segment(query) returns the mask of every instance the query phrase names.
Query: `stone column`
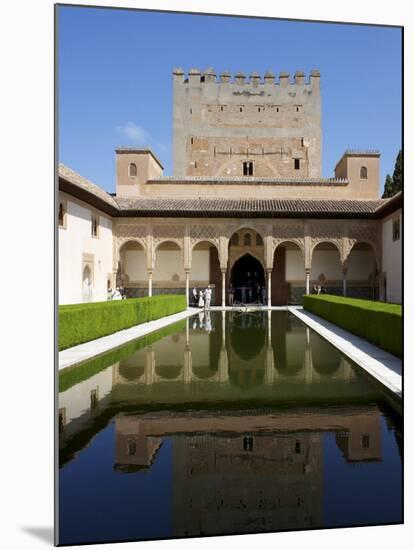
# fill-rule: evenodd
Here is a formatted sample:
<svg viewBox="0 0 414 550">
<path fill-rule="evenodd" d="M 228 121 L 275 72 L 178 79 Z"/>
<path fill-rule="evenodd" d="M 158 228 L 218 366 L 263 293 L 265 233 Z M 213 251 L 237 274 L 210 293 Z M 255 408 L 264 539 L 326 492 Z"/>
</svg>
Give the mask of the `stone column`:
<svg viewBox="0 0 414 550">
<path fill-rule="evenodd" d="M 152 295 L 152 279 L 153 273 L 152 271 L 148 271 L 148 296 L 151 297 Z"/>
<path fill-rule="evenodd" d="M 270 308 L 272 304 L 271 296 L 272 280 L 271 282 L 272 269 L 267 269 L 267 293 L 267 304 L 269 308 Z"/>
<path fill-rule="evenodd" d="M 310 269 L 306 269 L 305 271 L 306 277 L 306 289 L 305 291 L 308 296 L 310 293 Z"/>
<path fill-rule="evenodd" d="M 222 277 L 222 307 L 225 307 L 226 303 L 226 269 L 221 269 Z"/>
<path fill-rule="evenodd" d="M 155 365 L 155 353 L 152 347 L 148 347 L 146 350 L 146 355 L 145 372 L 144 377 L 146 386 L 147 385 L 151 385 L 154 383 Z"/>
<path fill-rule="evenodd" d="M 220 351 L 219 362 L 218 376 L 219 382 L 227 382 L 229 378 L 228 365 L 228 360 L 227 349 L 226 347 L 222 347 Z"/>
<path fill-rule="evenodd" d="M 189 307 L 189 301 L 190 303 L 189 296 L 189 270 L 185 270 L 185 274 L 186 290 L 186 297 L 187 307 Z"/>
<path fill-rule="evenodd" d="M 347 294 L 347 267 L 343 267 L 342 271 L 343 273 L 343 296 L 346 296 Z"/>
<path fill-rule="evenodd" d="M 191 350 L 189 345 L 187 345 L 186 344 L 184 353 L 183 372 L 183 377 L 184 383 L 190 383 L 192 379 L 192 359 Z"/>
</svg>

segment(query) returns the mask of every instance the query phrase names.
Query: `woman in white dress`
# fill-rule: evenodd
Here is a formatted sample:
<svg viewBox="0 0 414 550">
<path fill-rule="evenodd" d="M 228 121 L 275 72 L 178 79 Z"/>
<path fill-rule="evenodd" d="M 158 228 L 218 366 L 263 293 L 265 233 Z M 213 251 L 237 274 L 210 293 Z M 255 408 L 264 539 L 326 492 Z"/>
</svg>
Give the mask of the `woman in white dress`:
<svg viewBox="0 0 414 550">
<path fill-rule="evenodd" d="M 199 293 L 199 298 L 198 305 L 200 308 L 204 308 L 204 295 L 202 290 L 200 290 Z"/>
</svg>

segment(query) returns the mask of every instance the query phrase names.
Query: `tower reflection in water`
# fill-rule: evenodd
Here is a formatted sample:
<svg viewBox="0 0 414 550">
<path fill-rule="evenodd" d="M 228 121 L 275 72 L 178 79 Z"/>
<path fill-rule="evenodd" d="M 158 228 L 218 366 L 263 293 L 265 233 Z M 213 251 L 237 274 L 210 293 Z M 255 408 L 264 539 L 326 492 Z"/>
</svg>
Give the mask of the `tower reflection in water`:
<svg viewBox="0 0 414 550">
<path fill-rule="evenodd" d="M 171 442 L 172 499 L 171 504 L 171 536 L 195 536 L 205 534 L 239 533 L 328 526 L 324 505 L 327 434 L 334 437 L 336 448 L 345 465 L 382 463 L 383 399 L 378 389 L 357 372 L 348 361 L 325 341 L 284 312 L 227 313 L 207 311 L 187 320 L 185 329 L 134 353 L 60 394 L 61 434 L 60 460 L 62 468 L 76 459 L 97 433 L 113 419 L 115 427 L 115 449 L 107 449 L 114 457 L 113 471 L 107 475 L 139 475 L 152 469 L 166 439 Z M 388 426 L 400 447 L 399 428 L 387 417 Z"/>
</svg>

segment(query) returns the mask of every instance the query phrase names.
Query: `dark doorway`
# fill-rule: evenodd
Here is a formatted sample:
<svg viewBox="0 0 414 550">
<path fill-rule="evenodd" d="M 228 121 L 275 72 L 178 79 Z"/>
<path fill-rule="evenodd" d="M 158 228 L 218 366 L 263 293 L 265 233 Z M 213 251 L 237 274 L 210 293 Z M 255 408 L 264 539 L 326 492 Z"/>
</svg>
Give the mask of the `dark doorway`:
<svg viewBox="0 0 414 550">
<path fill-rule="evenodd" d="M 255 258 L 249 254 L 245 254 L 234 263 L 231 272 L 230 284 L 233 288 L 234 294 L 234 303 L 250 304 L 255 303 L 265 304 L 265 279 L 264 270 L 260 262 Z"/>
</svg>

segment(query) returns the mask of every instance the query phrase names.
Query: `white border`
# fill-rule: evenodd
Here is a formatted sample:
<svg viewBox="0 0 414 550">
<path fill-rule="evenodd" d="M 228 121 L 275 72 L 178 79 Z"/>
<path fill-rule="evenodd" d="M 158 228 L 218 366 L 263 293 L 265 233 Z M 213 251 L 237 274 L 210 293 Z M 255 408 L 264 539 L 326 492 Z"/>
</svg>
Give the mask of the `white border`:
<svg viewBox="0 0 414 550">
<path fill-rule="evenodd" d="M 10 0 L 2 5 L 0 21 L 1 73 L 1 104 L 2 163 L 1 178 L 2 194 L 0 224 L 2 247 L 1 287 L 3 291 L 2 310 L 2 415 L 1 490 L 3 506 L 2 546 L 10 550 L 51 546 L 26 530 L 34 529 L 41 533 L 52 525 L 53 509 L 52 475 L 53 471 L 53 346 L 51 338 L 53 327 L 53 271 L 52 224 L 53 140 L 53 2 L 49 0 Z M 414 538 L 413 521 L 414 469 L 409 462 L 414 453 L 409 420 L 413 417 L 412 383 L 414 364 L 409 327 L 414 327 L 413 289 L 407 274 L 406 281 L 406 343 L 410 348 L 406 356 L 406 476 L 406 526 L 401 526 L 315 531 L 145 543 L 145 548 L 163 547 L 176 548 L 247 548 L 257 544 L 264 548 L 301 546 L 309 549 L 374 548 L 387 550 L 394 546 L 408 547 L 409 537 Z M 278 17 L 405 25 L 406 121 L 414 120 L 411 100 L 414 96 L 412 73 L 413 60 L 408 53 L 414 51 L 414 21 L 406 2 L 401 0 L 385 3 L 350 0 L 340 3 L 323 0 L 297 0 L 293 3 L 275 3 L 264 0 L 249 2 L 222 0 L 154 0 L 85 2 L 81 4 L 168 9 Z M 405 178 L 407 185 L 405 193 L 406 214 L 405 243 L 412 243 L 414 192 L 413 162 L 407 155 L 413 149 L 412 128 L 407 122 L 405 130 L 406 169 Z M 408 248 L 405 258 L 405 273 L 413 273 L 413 256 Z M 128 548 L 124 544 L 108 545 L 108 548 Z M 144 547 L 143 543 L 130 543 L 130 547 Z M 384 73 L 384 86 L 392 85 Z"/>
</svg>

